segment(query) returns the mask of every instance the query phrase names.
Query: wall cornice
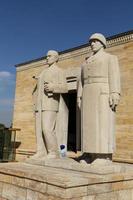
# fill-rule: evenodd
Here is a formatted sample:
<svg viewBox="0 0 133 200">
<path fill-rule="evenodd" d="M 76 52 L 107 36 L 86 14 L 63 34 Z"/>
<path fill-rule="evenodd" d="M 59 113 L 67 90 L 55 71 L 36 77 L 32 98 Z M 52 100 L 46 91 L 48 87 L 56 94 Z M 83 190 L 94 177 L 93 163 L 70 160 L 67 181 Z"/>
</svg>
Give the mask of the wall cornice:
<svg viewBox="0 0 133 200">
<path fill-rule="evenodd" d="M 133 41 L 133 31 L 131 32 L 128 33 L 130 34 L 124 35 L 120 34 L 120 36 L 115 38 L 111 37 L 113 38 L 109 37 L 111 38 L 107 38 L 107 48 L 111 48 L 109 47 L 120 45 L 128 42 Z"/>
<path fill-rule="evenodd" d="M 59 61 L 60 61 L 73 58 L 78 56 L 81 55 L 85 55 L 89 53 L 90 51 L 90 46 L 87 44 L 86 44 L 73 48 L 60 52 L 59 51 L 60 56 L 59 57 Z M 111 48 L 111 47 L 120 45 L 133 41 L 133 31 L 130 31 L 123 33 L 109 37 L 107 39 L 107 48 Z M 41 58 L 33 60 L 23 63 L 16 65 L 17 69 L 17 71 L 22 71 L 31 68 L 38 67 L 46 65 L 46 61 L 45 58 L 47 57 L 41 57 Z"/>
</svg>

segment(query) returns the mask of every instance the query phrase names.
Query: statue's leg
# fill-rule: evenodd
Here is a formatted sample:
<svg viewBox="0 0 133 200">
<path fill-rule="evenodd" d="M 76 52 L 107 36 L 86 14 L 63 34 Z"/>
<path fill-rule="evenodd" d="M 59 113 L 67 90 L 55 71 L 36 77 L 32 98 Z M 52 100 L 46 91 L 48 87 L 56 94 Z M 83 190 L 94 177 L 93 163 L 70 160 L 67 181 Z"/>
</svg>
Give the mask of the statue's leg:
<svg viewBox="0 0 133 200">
<path fill-rule="evenodd" d="M 32 159 L 36 159 L 44 157 L 48 154 L 47 153 L 45 145 L 43 138 L 42 132 L 41 121 L 41 115 L 40 117 L 41 113 L 40 112 L 36 112 L 35 115 L 35 128 L 36 138 L 36 142 L 37 148 L 36 153 L 33 157 L 32 155 Z"/>
<path fill-rule="evenodd" d="M 44 139 L 45 141 L 48 154 L 47 158 L 48 157 L 51 158 L 58 157 L 58 149 L 57 140 L 55 132 L 55 128 L 57 116 L 57 112 L 53 111 L 43 111 L 42 114 L 42 126 L 44 137 Z"/>
</svg>

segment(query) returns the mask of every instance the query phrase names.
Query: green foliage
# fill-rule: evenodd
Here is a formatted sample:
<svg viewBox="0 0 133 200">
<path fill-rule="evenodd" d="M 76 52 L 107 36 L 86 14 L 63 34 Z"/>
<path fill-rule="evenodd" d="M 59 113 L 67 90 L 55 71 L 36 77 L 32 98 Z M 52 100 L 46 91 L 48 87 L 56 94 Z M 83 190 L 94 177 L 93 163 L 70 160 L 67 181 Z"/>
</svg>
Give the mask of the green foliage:
<svg viewBox="0 0 133 200">
<path fill-rule="evenodd" d="M 0 128 L 5 128 L 5 125 L 0 123 Z"/>
</svg>

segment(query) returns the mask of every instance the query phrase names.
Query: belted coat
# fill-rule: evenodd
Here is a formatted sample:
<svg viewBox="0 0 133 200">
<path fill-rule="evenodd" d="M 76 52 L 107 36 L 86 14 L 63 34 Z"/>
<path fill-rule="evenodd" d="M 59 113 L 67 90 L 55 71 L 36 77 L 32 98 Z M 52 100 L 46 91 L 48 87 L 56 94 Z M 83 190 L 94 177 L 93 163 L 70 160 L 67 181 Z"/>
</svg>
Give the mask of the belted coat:
<svg viewBox="0 0 133 200">
<path fill-rule="evenodd" d="M 82 96 L 81 107 L 82 129 L 81 144 L 83 152 L 96 153 L 113 153 L 115 148 L 115 134 L 114 123 L 115 125 L 114 118 L 114 111 L 110 108 L 109 101 L 109 97 L 111 93 L 116 93 L 120 94 L 120 77 L 118 61 L 117 57 L 108 53 L 107 54 L 104 50 L 100 50 L 99 52 L 93 55 L 86 59 L 86 60 L 83 64 L 81 71 L 81 81 L 79 85 L 78 96 Z"/>
</svg>

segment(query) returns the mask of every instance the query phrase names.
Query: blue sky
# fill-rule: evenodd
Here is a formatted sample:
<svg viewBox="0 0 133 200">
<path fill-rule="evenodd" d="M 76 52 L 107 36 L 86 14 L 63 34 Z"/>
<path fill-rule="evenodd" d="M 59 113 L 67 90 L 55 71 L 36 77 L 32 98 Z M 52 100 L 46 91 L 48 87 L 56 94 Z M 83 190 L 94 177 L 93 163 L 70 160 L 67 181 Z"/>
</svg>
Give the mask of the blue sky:
<svg viewBox="0 0 133 200">
<path fill-rule="evenodd" d="M 12 118 L 13 103 L 15 87 L 15 69 L 14 65 L 23 62 L 41 57 L 46 54 L 47 50 L 52 49 L 60 51 L 87 43 L 89 36 L 95 32 L 100 32 L 107 36 L 113 35 L 133 29 L 133 0 L 128 0 L 124 1 L 120 0 L 93 0 L 95 1 L 87 0 L 0 0 L 0 72 L 0 123 L 4 123 L 8 126 L 10 125 Z"/>
</svg>

